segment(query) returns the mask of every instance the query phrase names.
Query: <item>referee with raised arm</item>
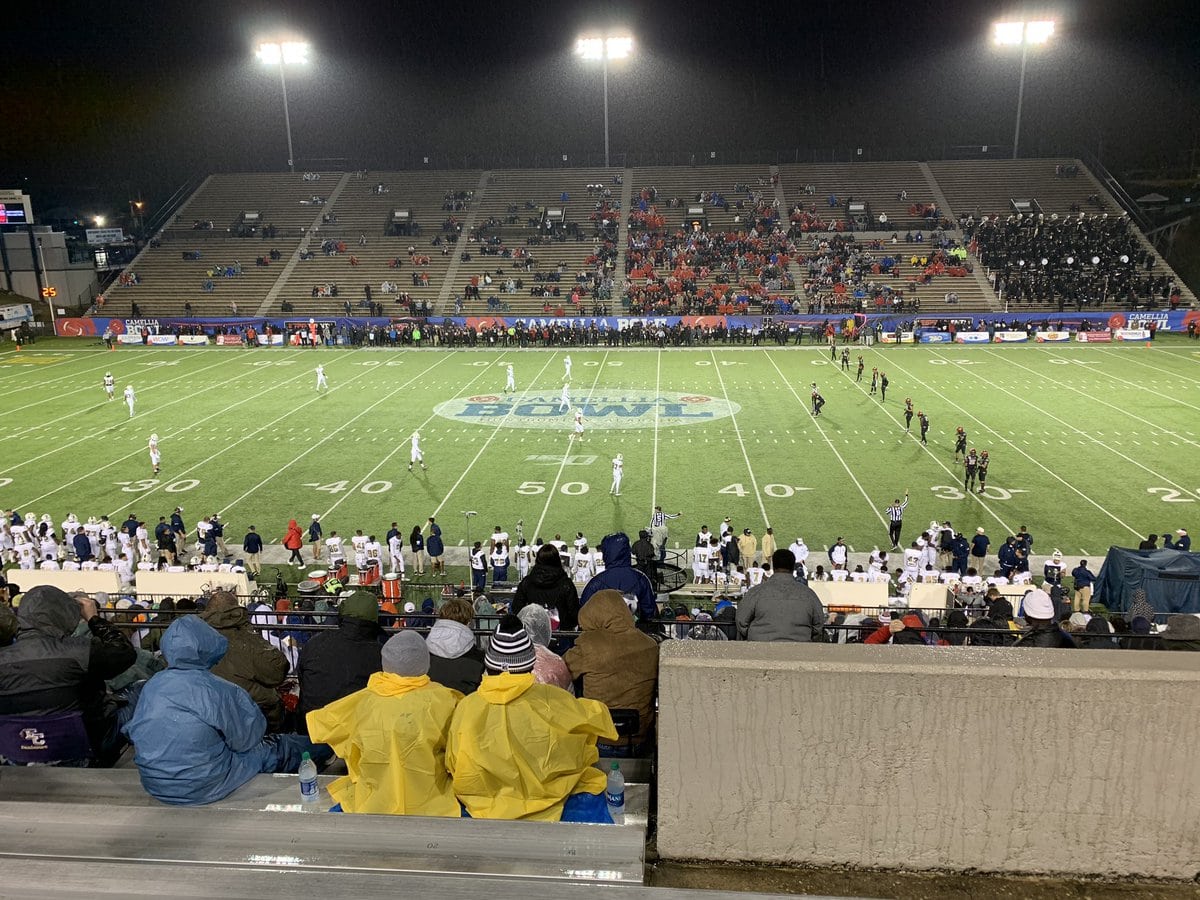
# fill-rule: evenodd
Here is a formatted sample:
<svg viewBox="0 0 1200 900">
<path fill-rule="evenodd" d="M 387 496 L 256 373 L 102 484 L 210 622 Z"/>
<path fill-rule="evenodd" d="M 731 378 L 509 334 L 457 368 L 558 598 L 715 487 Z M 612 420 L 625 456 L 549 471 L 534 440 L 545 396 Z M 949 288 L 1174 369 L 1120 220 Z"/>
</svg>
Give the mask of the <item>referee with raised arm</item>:
<svg viewBox="0 0 1200 900">
<path fill-rule="evenodd" d="M 892 550 L 899 550 L 899 545 L 904 511 L 908 504 L 909 496 L 907 490 L 902 503 L 897 497 L 891 506 L 887 507 L 886 512 L 889 522 L 889 537 L 892 543 Z"/>
<path fill-rule="evenodd" d="M 660 562 L 665 562 L 668 533 L 667 521 L 681 517 L 682 513 L 670 514 L 664 513 L 661 506 L 656 505 L 653 511 L 650 526 L 651 541 L 657 552 Z"/>
</svg>

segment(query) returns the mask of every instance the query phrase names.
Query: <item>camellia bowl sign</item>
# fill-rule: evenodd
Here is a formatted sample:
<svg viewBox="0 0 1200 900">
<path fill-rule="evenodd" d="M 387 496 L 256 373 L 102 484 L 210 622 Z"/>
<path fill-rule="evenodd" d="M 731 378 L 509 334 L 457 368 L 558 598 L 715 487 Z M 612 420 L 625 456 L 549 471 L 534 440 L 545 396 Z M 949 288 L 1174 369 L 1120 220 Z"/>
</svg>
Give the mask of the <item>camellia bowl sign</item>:
<svg viewBox="0 0 1200 900">
<path fill-rule="evenodd" d="M 590 396 L 586 401 L 572 396 L 570 406 L 563 406 L 561 395 L 544 393 L 512 398 L 493 395 L 481 395 L 447 401 L 437 406 L 433 412 L 452 421 L 499 427 L 539 429 L 568 429 L 574 426 L 574 411 L 581 408 L 589 429 L 629 429 L 682 426 L 702 424 L 734 415 L 740 411 L 740 406 L 730 401 L 698 394 L 622 392 Z"/>
</svg>

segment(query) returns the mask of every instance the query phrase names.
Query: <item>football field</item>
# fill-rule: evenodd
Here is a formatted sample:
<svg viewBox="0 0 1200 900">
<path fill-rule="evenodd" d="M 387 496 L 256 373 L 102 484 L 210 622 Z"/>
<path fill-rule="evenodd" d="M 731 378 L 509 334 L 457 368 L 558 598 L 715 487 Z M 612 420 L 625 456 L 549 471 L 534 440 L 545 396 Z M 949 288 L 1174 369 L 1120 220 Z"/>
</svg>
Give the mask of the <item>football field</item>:
<svg viewBox="0 0 1200 900">
<path fill-rule="evenodd" d="M 151 524 L 181 505 L 190 530 L 201 515 L 220 512 L 232 547 L 251 524 L 276 543 L 291 516 L 304 523 L 319 512 L 328 532 L 383 534 L 395 520 L 405 533 L 435 514 L 450 547 L 485 538 L 496 524 L 512 534 L 520 520 L 527 540 L 583 532 L 592 542 L 618 528 L 636 537 L 655 503 L 684 517 L 672 523 L 670 544 L 689 546 L 702 523 L 715 530 L 724 517 L 758 535 L 770 524 L 783 546 L 799 535 L 816 551 L 842 536 L 858 553 L 888 543 L 884 507 L 909 491 L 905 541 L 932 520 L 949 520 L 967 535 L 982 525 L 996 545 L 1023 524 L 1035 535 L 1035 553 L 1100 556 L 1111 543 L 1134 547 L 1145 534 L 1193 526 L 1200 500 L 1200 344 L 1176 338 L 1134 346 L 854 347 L 847 374 L 820 348 L 385 350 L 380 349 L 98 348 L 90 342 L 55 340 L 0 355 L 0 507 L 38 514 L 123 517 L 132 511 Z M 956 426 L 992 458 L 986 494 L 967 493 L 953 450 Z M 906 396 L 930 418 L 928 447 L 903 429 Z M 409 471 L 410 434 L 418 429 L 428 471 Z M 868 391 L 871 367 L 883 369 L 890 380 L 886 401 Z M 612 458 L 621 452 L 625 465 L 620 497 L 610 496 Z M 151 432 L 159 437 L 163 472 L 155 478 L 146 450 Z M 819 419 L 808 412 L 813 380 L 828 403 Z M 571 357 L 570 407 L 561 406 L 566 356 Z M 116 379 L 116 400 L 106 400 L 101 381 L 110 370 Z M 137 395 L 132 419 L 120 395 L 128 384 Z M 324 365 L 330 388 L 316 391 L 316 365 Z M 573 438 L 575 409 L 583 410 L 583 440 Z M 505 392 L 506 365 L 514 366 L 515 392 Z M 861 352 L 867 369 L 860 383 L 853 369 Z"/>
</svg>

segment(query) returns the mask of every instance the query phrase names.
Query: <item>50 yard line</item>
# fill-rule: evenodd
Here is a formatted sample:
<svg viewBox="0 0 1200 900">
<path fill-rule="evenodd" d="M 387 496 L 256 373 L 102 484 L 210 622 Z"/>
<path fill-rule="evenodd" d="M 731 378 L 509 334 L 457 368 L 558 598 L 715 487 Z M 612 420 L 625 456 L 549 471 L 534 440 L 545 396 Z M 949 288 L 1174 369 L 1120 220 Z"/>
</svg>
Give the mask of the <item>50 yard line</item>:
<svg viewBox="0 0 1200 900">
<path fill-rule="evenodd" d="M 540 534 L 551 502 L 556 492 L 568 459 L 571 454 L 571 444 L 569 443 L 559 467 L 552 487 L 549 492 L 542 512 L 534 531 L 535 536 Z M 589 403 L 602 374 L 609 354 L 606 350 L 596 373 L 593 383 L 583 404 L 585 406 Z M 573 441 L 573 432 L 568 430 L 568 442 Z"/>
</svg>

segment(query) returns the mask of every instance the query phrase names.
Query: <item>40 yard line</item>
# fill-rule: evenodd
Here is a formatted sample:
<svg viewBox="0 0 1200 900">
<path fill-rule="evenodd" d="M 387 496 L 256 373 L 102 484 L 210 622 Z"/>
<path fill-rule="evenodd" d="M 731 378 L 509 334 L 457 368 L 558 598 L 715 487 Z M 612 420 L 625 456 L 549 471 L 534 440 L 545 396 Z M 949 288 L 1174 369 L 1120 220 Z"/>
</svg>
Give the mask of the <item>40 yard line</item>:
<svg viewBox="0 0 1200 900">
<path fill-rule="evenodd" d="M 737 438 L 749 475 L 760 510 L 765 527 L 769 527 L 771 523 L 766 511 L 762 493 L 760 492 L 755 474 L 750 462 L 736 417 L 731 410 L 731 418 Z M 720 366 L 714 351 L 709 352 L 728 408 L 730 404 L 730 399 L 724 381 Z"/>
</svg>

